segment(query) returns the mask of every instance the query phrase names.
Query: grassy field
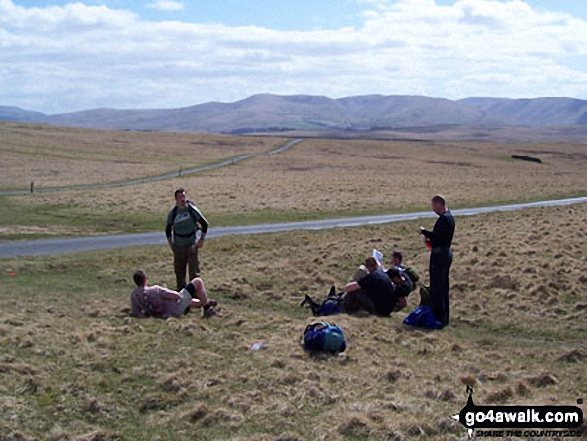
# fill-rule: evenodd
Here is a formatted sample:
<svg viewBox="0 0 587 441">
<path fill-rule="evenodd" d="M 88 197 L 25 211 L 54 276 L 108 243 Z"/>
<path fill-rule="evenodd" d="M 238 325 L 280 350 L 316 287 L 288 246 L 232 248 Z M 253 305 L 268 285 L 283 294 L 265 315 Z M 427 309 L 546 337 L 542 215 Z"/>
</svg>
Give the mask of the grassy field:
<svg viewBox="0 0 587 441">
<path fill-rule="evenodd" d="M 575 404 L 578 398 L 586 398 L 587 260 L 587 204 L 458 218 L 452 281 L 452 325 L 444 331 L 425 332 L 404 327 L 401 312 L 389 318 L 335 316 L 332 320 L 342 326 L 349 342 L 348 351 L 337 357 L 309 357 L 299 346 L 299 337 L 310 318 L 298 305 L 305 293 L 321 297 L 334 282 L 340 289 L 352 271 L 374 247 L 386 252 L 401 248 L 408 263 L 419 268 L 426 282 L 427 253 L 415 231 L 419 223 L 411 222 L 364 228 L 228 238 L 209 241 L 202 253 L 203 274 L 212 296 L 221 302 L 223 317 L 205 321 L 193 313 L 179 320 L 134 319 L 127 316 L 132 271 L 142 267 L 155 283 L 173 285 L 171 254 L 164 246 L 67 256 L 0 261 L 0 410 L 0 439 L 97 440 L 408 440 L 464 440 L 465 430 L 449 418 L 466 403 L 465 384 L 474 386 L 476 404 Z M 411 294 L 409 310 L 418 304 L 418 294 Z M 263 350 L 251 351 L 251 344 L 265 342 Z"/>
<path fill-rule="evenodd" d="M 427 209 L 430 196 L 438 192 L 445 193 L 452 207 L 526 201 L 586 195 L 587 181 L 585 173 L 587 158 L 584 145 L 568 143 L 550 144 L 506 144 L 492 143 L 331 140 L 306 140 L 287 151 L 274 155 L 261 155 L 238 164 L 196 175 L 126 187 L 4 197 L 0 197 L 0 239 L 8 240 L 52 236 L 162 230 L 166 214 L 173 204 L 173 191 L 181 185 L 216 226 L 313 219 Z M 94 151 L 101 152 L 94 165 L 110 180 L 120 177 L 115 161 L 136 160 L 142 148 L 147 148 L 145 163 L 134 168 L 133 175 L 171 171 L 193 148 L 200 162 L 246 152 L 266 151 L 281 140 L 240 137 L 205 137 L 190 135 L 90 131 L 16 126 L 20 138 L 28 136 L 41 146 L 37 166 L 41 172 L 50 175 L 54 160 L 66 169 L 84 170 L 82 164 L 91 159 Z M 1 143 L 5 151 L 10 150 L 13 163 L 3 161 L 2 170 L 8 176 L 20 175 L 17 164 L 26 164 L 31 155 Z M 69 167 L 56 152 L 54 146 L 62 135 L 77 156 L 75 167 Z M 540 157 L 545 163 L 540 164 L 511 160 L 511 154 L 527 154 Z M 86 137 L 99 137 L 84 154 L 76 149 Z M 128 141 L 129 151 L 115 143 L 119 138 Z M 88 172 L 87 182 L 100 178 Z M 74 175 L 62 182 L 78 182 Z M 10 187 L 13 178 L 2 177 Z M 168 145 L 175 147 L 170 153 Z"/>
<path fill-rule="evenodd" d="M 0 189 L 28 189 L 32 180 L 37 188 L 58 187 L 120 181 L 162 174 L 208 164 L 239 155 L 263 153 L 284 142 L 275 138 L 240 138 L 216 135 L 124 132 L 78 129 L 0 122 L 0 156 L 2 160 L 2 172 L 0 176 Z"/>
</svg>

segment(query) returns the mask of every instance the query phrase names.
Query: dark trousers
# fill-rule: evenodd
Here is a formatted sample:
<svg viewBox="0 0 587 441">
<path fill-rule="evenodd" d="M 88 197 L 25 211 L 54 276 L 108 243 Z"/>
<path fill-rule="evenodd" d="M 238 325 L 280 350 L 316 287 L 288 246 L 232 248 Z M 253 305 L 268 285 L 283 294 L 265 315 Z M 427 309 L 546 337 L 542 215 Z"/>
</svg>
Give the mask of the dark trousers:
<svg viewBox="0 0 587 441">
<path fill-rule="evenodd" d="M 373 301 L 370 296 L 361 290 L 357 290 L 359 291 L 350 292 L 346 294 L 343 300 L 341 307 L 342 312 L 349 314 L 352 314 L 362 310 L 375 315 L 375 306 Z"/>
<path fill-rule="evenodd" d="M 176 278 L 177 290 L 179 291 L 186 286 L 186 267 L 189 267 L 189 281 L 199 276 L 200 272 L 199 264 L 198 249 L 195 244 L 190 246 L 173 246 L 174 260 L 174 267 Z"/>
<path fill-rule="evenodd" d="M 432 308 L 435 318 L 445 326 L 449 325 L 449 273 L 453 258 L 453 254 L 451 248 L 440 248 L 432 250 L 430 258 L 430 294 L 432 302 Z"/>
</svg>

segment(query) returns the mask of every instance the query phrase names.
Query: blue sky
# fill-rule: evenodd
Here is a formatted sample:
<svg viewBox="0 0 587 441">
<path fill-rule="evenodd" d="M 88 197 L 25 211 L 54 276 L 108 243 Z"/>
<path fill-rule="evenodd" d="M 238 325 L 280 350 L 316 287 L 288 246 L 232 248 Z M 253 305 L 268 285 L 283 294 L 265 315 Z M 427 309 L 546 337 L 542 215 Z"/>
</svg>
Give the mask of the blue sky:
<svg viewBox="0 0 587 441">
<path fill-rule="evenodd" d="M 333 29 L 350 26 L 360 26 L 362 21 L 360 16 L 370 3 L 353 0 L 304 0 L 290 1 L 268 0 L 204 0 L 174 1 L 169 3 L 179 5 L 176 10 L 167 10 L 144 6 L 154 2 L 130 0 L 105 0 L 89 1 L 85 0 L 85 4 L 104 4 L 114 9 L 132 10 L 146 20 L 166 20 L 173 19 L 190 22 L 209 23 L 220 23 L 230 26 L 240 26 L 253 25 L 282 30 L 311 30 L 316 28 Z M 584 0 L 527 0 L 526 3 L 539 10 L 544 10 L 567 13 L 587 20 L 587 6 Z M 16 4 L 28 7 L 44 7 L 54 5 L 62 5 L 75 2 L 67 0 L 15 0 Z M 436 0 L 437 5 L 453 5 L 457 0 Z"/>
<path fill-rule="evenodd" d="M 509 97 L 566 96 L 587 99 L 587 9 L 583 0 L 300 0 L 293 2 L 270 0 L 84 0 L 75 2 L 63 0 L 0 0 L 0 104 L 53 113 L 100 107 L 127 108 L 182 107 L 208 101 L 234 101 L 256 93 L 312 94 L 336 97 L 366 94 L 426 95 L 457 99 L 469 96 L 502 96 Z"/>
</svg>

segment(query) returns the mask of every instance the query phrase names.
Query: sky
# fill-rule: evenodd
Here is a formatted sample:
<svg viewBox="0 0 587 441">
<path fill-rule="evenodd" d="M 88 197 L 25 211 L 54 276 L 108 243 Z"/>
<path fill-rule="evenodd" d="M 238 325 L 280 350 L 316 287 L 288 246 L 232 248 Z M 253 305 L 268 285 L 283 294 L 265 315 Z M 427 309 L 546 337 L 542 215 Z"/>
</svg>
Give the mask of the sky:
<svg viewBox="0 0 587 441">
<path fill-rule="evenodd" d="M 270 0 L 44 0 L 0 0 L 0 105 L 13 106 L 52 114 L 96 108 L 178 108 L 211 101 L 232 102 L 257 93 L 326 95 L 333 98 L 370 94 L 393 95 L 421 95 L 454 99 L 476 96 L 524 98 L 559 96 L 587 99 L 587 10 L 584 0 L 309 0 L 284 1 Z"/>
</svg>

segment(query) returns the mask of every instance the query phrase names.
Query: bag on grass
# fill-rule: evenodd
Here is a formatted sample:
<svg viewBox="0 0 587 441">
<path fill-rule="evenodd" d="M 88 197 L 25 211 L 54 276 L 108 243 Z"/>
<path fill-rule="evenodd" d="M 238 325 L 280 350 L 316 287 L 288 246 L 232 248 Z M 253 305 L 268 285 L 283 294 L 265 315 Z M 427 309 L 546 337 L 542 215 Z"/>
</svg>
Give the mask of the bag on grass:
<svg viewBox="0 0 587 441">
<path fill-rule="evenodd" d="M 302 307 L 308 305 L 311 309 L 314 316 L 326 316 L 339 314 L 341 312 L 342 298 L 341 294 L 337 294 L 334 285 L 330 291 L 328 297 L 321 303 L 315 302 L 312 298 L 307 295 L 305 296 L 304 300 L 301 304 Z"/>
<path fill-rule="evenodd" d="M 432 310 L 429 306 L 420 306 L 417 308 L 405 318 L 403 323 L 410 326 L 425 328 L 430 329 L 438 329 L 442 328 L 442 323 L 436 320 L 435 316 L 433 315 Z"/>
<path fill-rule="evenodd" d="M 318 322 L 307 326 L 303 334 L 304 344 L 304 350 L 312 352 L 318 352 L 341 353 L 345 351 L 346 347 L 346 343 L 342 329 L 338 326 L 327 322 Z"/>
</svg>

